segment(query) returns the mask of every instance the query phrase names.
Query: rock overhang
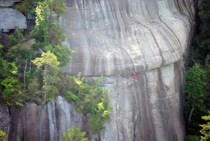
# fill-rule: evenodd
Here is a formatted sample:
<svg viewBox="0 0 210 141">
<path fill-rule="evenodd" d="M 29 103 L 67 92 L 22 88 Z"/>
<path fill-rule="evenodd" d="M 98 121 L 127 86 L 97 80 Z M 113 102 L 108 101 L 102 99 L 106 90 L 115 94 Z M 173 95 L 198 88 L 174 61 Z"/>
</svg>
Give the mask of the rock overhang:
<svg viewBox="0 0 210 141">
<path fill-rule="evenodd" d="M 136 2 L 114 1 L 109 0 L 105 1 L 102 0 L 98 1 L 86 0 L 84 3 L 73 0 L 70 6 L 66 8 L 66 14 L 62 19 L 62 24 L 66 34 L 69 36 L 67 43 L 71 49 L 77 52 L 71 56 L 71 63 L 69 63 L 65 69 L 65 72 L 75 75 L 80 71 L 84 76 L 107 75 L 113 75 L 129 73 L 133 71 L 140 72 L 146 71 L 174 63 L 181 58 L 188 45 L 190 32 L 191 32 L 191 26 L 190 9 L 184 9 L 180 12 L 179 7 L 175 7 L 176 3 L 168 0 L 153 2 L 134 0 Z M 134 5 L 133 3 L 139 3 L 141 6 Z"/>
</svg>

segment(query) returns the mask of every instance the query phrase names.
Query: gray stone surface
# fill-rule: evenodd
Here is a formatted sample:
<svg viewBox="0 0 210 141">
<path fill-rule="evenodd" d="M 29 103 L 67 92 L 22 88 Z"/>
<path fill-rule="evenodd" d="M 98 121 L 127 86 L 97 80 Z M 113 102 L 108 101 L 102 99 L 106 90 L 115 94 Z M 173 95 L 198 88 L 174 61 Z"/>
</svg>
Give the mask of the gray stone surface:
<svg viewBox="0 0 210 141">
<path fill-rule="evenodd" d="M 5 133 L 5 130 L 8 134 L 8 132 L 9 127 L 8 129 L 10 121 L 9 111 L 7 107 L 2 105 L 0 105 L 0 130 L 3 130 Z"/>
<path fill-rule="evenodd" d="M 185 137 L 185 128 L 183 120 L 182 110 L 183 102 L 182 92 L 180 88 L 183 84 L 184 72 L 183 62 L 181 60 L 173 64 L 156 69 L 150 71 L 137 73 L 138 77 L 138 83 L 134 82 L 134 78 L 131 74 L 127 74 L 116 76 L 104 77 L 103 83 L 103 87 L 111 90 L 110 94 L 111 100 L 110 106 L 114 108 L 110 114 L 112 119 L 111 123 L 106 124 L 106 130 L 105 134 L 101 138 L 101 140 L 106 141 L 139 141 L 143 140 L 148 141 L 183 141 Z"/>
<path fill-rule="evenodd" d="M 15 2 L 21 2 L 23 0 L 0 0 L 0 7 L 8 7 L 13 6 Z"/>
<path fill-rule="evenodd" d="M 0 8 L 0 30 L 2 29 L 6 30 L 11 29 L 25 29 L 27 28 L 26 19 L 24 15 L 18 11 L 14 9 L 10 8 Z"/>
<path fill-rule="evenodd" d="M 85 0 L 81 1 L 75 0 L 67 0 L 67 4 L 66 15 L 61 18 L 61 23 L 65 32 L 69 37 L 66 42 L 76 53 L 71 56 L 72 62 L 65 68 L 65 72 L 75 75 L 80 72 L 89 80 L 104 75 L 102 82 L 102 87 L 109 89 L 111 99 L 110 104 L 113 108 L 110 114 L 112 121 L 106 124 L 106 131 L 101 135 L 101 140 L 106 141 L 155 141 L 180 141 L 184 140 L 185 134 L 183 115 L 183 96 L 182 91 L 184 75 L 184 61 L 182 56 L 187 50 L 192 34 L 192 26 L 193 16 L 191 0 L 128 0 Z M 29 104 L 19 109 L 11 108 L 12 124 L 10 128 L 9 140 L 39 140 L 40 133 L 42 133 L 43 140 L 57 140 L 60 133 L 74 125 L 76 125 L 85 131 L 88 131 L 88 136 L 92 141 L 94 138 L 90 133 L 83 116 L 78 114 L 73 110 L 72 105 L 67 103 L 60 98 L 57 103 L 50 102 L 44 109 L 43 120 L 43 126 L 40 131 L 40 107 L 33 104 Z M 132 74 L 133 69 L 139 77 L 137 83 L 134 82 L 134 78 Z"/>
<path fill-rule="evenodd" d="M 160 0 L 155 1 L 137 0 L 126 1 L 126 0 L 121 1 L 117 0 L 91 0 L 81 1 L 74 0 L 66 2 L 68 7 L 66 13 L 62 20 L 63 27 L 66 33 L 69 37 L 67 43 L 71 46 L 69 47 L 77 52 L 72 57 L 72 61 L 66 68 L 66 72 L 76 75 L 80 71 L 84 76 L 103 75 L 116 75 L 130 73 L 134 70 L 137 72 L 147 71 L 176 62 L 181 57 L 187 46 L 189 40 L 189 36 L 191 31 L 192 19 L 191 5 L 190 1 Z"/>
<path fill-rule="evenodd" d="M 84 115 L 76 113 L 73 108 L 73 104 L 70 104 L 66 101 L 60 96 L 59 95 L 56 102 L 48 102 L 48 104 L 43 107 L 37 105 L 33 103 L 29 103 L 27 104 L 23 107 L 14 107 L 14 105 L 11 109 L 11 121 L 9 137 L 9 141 L 15 141 L 19 140 L 24 141 L 40 141 L 41 139 L 44 141 L 58 141 L 61 135 L 64 131 L 69 129 L 73 126 L 75 126 L 79 127 L 82 131 L 84 130 L 88 133 L 89 129 L 87 125 L 87 119 Z M 43 116 L 41 113 L 43 108 Z M 42 119 L 42 123 L 41 125 L 41 121 Z"/>
</svg>

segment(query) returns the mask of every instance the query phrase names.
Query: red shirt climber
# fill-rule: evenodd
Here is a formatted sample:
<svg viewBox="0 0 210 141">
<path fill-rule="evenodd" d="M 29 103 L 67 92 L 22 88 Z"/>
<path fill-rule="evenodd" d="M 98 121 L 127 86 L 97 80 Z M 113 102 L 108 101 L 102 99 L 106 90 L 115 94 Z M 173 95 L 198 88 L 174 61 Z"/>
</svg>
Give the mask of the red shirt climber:
<svg viewBox="0 0 210 141">
<path fill-rule="evenodd" d="M 133 71 L 133 75 L 135 76 L 135 82 L 137 82 L 137 78 L 138 78 L 137 74 Z"/>
</svg>

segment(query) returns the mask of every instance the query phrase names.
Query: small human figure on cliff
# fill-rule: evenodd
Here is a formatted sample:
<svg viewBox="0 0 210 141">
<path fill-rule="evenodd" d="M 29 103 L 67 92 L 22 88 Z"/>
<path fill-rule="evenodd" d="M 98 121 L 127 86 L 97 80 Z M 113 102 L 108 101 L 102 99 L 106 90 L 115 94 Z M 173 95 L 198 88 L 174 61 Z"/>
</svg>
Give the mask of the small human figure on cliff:
<svg viewBox="0 0 210 141">
<path fill-rule="evenodd" d="M 137 82 L 137 78 L 138 78 L 137 74 L 133 71 L 133 74 L 135 78 L 135 82 Z"/>
</svg>

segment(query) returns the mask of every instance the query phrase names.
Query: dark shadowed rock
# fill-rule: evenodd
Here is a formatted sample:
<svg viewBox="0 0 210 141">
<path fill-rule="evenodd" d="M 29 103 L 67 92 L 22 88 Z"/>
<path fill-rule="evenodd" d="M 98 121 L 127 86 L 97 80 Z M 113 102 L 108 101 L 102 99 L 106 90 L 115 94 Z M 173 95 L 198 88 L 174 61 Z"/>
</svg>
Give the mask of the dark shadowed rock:
<svg viewBox="0 0 210 141">
<path fill-rule="evenodd" d="M 13 6 L 15 2 L 21 2 L 23 0 L 0 0 L 0 7 L 9 7 Z"/>
<path fill-rule="evenodd" d="M 8 129 L 10 121 L 9 111 L 7 107 L 2 105 L 0 105 L 0 130 L 2 130 L 8 132 Z"/>
</svg>

